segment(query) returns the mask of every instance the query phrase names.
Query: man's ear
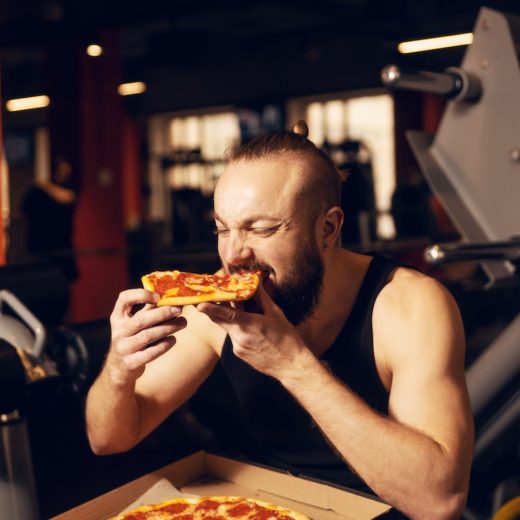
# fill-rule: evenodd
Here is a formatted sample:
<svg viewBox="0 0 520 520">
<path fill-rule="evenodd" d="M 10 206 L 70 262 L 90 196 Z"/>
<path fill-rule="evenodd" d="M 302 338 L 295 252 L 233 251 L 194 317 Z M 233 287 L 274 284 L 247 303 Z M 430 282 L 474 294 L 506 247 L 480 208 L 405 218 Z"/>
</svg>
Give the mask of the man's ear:
<svg viewBox="0 0 520 520">
<path fill-rule="evenodd" d="M 331 248 L 338 242 L 344 219 L 344 214 L 342 209 L 338 206 L 330 207 L 321 219 L 320 240 L 320 249 L 325 250 Z"/>
</svg>

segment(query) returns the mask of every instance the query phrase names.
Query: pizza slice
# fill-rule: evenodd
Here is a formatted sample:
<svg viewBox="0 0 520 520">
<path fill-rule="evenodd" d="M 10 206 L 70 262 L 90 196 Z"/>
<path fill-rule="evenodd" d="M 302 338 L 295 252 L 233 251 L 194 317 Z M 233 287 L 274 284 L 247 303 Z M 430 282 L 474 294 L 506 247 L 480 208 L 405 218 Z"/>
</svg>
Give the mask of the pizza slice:
<svg viewBox="0 0 520 520">
<path fill-rule="evenodd" d="M 247 300 L 255 294 L 261 279 L 261 271 L 252 272 L 243 270 L 230 274 L 200 274 L 174 270 L 170 271 L 156 271 L 142 276 L 141 280 L 144 288 L 160 295 L 157 305 L 162 306 L 168 305 L 177 306 L 196 304 L 204 302 L 216 302 L 239 301 Z"/>
</svg>

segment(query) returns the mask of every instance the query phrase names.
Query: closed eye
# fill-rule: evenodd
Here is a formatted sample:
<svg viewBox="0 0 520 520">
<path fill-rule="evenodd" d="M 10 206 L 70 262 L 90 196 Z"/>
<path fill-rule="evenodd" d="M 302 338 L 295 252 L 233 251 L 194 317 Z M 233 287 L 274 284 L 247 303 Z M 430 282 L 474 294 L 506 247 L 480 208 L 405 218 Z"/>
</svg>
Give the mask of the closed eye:
<svg viewBox="0 0 520 520">
<path fill-rule="evenodd" d="M 213 233 L 218 236 L 227 236 L 229 233 L 229 229 L 225 228 L 220 228 L 218 227 L 213 230 Z"/>
<path fill-rule="evenodd" d="M 278 230 L 278 226 L 272 226 L 274 227 L 269 227 L 261 228 L 259 227 L 250 229 L 250 232 L 256 236 L 265 237 L 271 236 L 273 234 Z"/>
</svg>

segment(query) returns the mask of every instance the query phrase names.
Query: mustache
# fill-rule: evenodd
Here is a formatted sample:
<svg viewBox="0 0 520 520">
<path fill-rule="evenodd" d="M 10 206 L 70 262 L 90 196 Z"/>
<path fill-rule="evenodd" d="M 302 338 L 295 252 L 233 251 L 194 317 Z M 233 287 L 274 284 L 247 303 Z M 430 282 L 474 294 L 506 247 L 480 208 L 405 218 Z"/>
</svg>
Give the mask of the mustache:
<svg viewBox="0 0 520 520">
<path fill-rule="evenodd" d="M 235 273 L 243 270 L 252 272 L 257 271 L 261 271 L 263 275 L 268 275 L 274 273 L 273 268 L 268 264 L 254 260 L 243 264 L 237 265 L 232 265 L 228 266 L 228 271 L 231 273 Z"/>
</svg>

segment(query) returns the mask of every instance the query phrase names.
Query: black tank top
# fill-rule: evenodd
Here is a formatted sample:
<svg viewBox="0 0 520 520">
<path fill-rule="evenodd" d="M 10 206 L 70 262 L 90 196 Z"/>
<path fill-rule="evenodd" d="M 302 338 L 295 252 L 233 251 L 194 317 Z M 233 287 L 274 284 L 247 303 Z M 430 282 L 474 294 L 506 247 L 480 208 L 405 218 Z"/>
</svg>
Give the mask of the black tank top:
<svg viewBox="0 0 520 520">
<path fill-rule="evenodd" d="M 342 485 L 366 490 L 365 485 L 349 469 L 314 423 L 309 415 L 278 381 L 257 371 L 234 355 L 231 340 L 227 337 L 222 351 L 221 364 L 237 397 L 245 428 L 249 431 L 254 448 L 250 453 L 256 461 L 287 470 L 294 474 L 306 475 Z M 388 395 L 378 376 L 374 358 L 372 328 L 372 313 L 375 300 L 396 264 L 376 255 L 370 263 L 351 312 L 336 340 L 324 354 L 321 359 L 338 379 L 342 381 L 373 408 L 383 414 L 387 414 Z"/>
</svg>

